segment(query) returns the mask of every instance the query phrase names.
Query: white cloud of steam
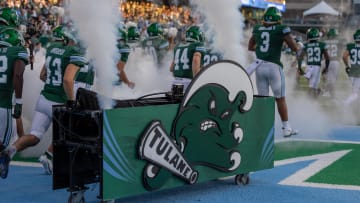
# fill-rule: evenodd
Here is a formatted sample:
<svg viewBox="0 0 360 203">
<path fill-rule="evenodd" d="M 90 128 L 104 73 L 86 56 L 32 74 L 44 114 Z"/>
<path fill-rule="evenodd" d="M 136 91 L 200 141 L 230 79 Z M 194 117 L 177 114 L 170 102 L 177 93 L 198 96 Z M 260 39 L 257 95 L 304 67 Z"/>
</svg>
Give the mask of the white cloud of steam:
<svg viewBox="0 0 360 203">
<path fill-rule="evenodd" d="M 88 56 L 92 61 L 95 68 L 97 79 L 96 90 L 106 97 L 111 98 L 113 89 L 112 83 L 117 79 L 116 63 L 118 58 L 116 43 L 117 31 L 116 25 L 119 24 L 121 17 L 119 10 L 119 0 L 113 0 L 101 1 L 95 0 L 76 0 L 70 2 L 69 9 L 70 16 L 78 32 L 79 37 L 84 43 L 87 48 Z M 110 108 L 113 103 L 109 100 L 100 99 L 100 103 L 103 108 Z"/>
<path fill-rule="evenodd" d="M 205 31 L 208 38 L 212 38 L 213 42 L 212 47 L 224 54 L 224 59 L 232 60 L 237 62 L 244 67 L 247 63 L 247 49 L 240 45 L 243 39 L 244 39 L 243 34 L 244 18 L 238 8 L 241 6 L 241 1 L 237 0 L 210 1 L 211 3 L 207 0 L 191 0 L 191 3 L 196 10 L 197 11 L 192 12 L 196 14 L 198 12 L 205 17 L 205 27 L 209 27 L 209 29 Z"/>
</svg>

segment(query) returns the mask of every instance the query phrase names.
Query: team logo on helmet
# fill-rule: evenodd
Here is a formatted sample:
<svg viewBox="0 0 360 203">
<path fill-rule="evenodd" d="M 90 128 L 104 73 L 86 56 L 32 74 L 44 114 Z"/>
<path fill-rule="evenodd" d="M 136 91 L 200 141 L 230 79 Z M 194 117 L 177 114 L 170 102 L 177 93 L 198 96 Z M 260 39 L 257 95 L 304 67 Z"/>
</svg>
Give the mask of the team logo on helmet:
<svg viewBox="0 0 360 203">
<path fill-rule="evenodd" d="M 189 27 L 186 31 L 186 41 L 191 42 L 204 42 L 205 40 L 205 38 L 203 32 L 201 31 L 199 26 L 193 26 Z"/>
<path fill-rule="evenodd" d="M 0 45 L 1 45 L 9 47 L 14 46 L 24 46 L 25 44 L 24 38 L 20 32 L 13 28 L 8 28 L 1 30 L 0 35 Z"/>
<path fill-rule="evenodd" d="M 277 24 L 281 22 L 281 19 L 282 15 L 280 11 L 275 7 L 270 7 L 268 8 L 267 8 L 263 16 L 263 23 L 266 24 Z"/>
<path fill-rule="evenodd" d="M 314 40 L 318 40 L 320 37 L 320 31 L 316 28 L 310 28 L 307 32 L 307 39 L 311 41 Z"/>
</svg>

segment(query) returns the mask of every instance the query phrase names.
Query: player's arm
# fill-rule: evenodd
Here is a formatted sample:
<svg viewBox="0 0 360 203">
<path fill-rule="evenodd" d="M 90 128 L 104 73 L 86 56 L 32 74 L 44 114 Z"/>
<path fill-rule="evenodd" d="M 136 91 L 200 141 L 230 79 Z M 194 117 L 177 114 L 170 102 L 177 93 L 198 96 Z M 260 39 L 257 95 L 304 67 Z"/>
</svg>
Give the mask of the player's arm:
<svg viewBox="0 0 360 203">
<path fill-rule="evenodd" d="M 134 88 L 135 84 L 136 83 L 134 83 L 129 80 L 125 71 L 125 65 L 126 63 L 124 61 L 120 60 L 119 61 L 117 64 L 117 68 L 119 72 L 120 80 L 124 82 L 124 83 L 128 85 L 128 87 L 133 88 Z"/>
<path fill-rule="evenodd" d="M 325 62 L 325 69 L 321 72 L 324 73 L 322 74 L 327 73 L 330 62 L 330 57 L 326 48 L 323 53 L 324 54 Z"/>
<path fill-rule="evenodd" d="M 201 65 L 201 53 L 199 52 L 195 52 L 193 56 L 192 65 L 192 70 L 193 76 L 194 78 L 199 71 L 200 71 Z"/>
<path fill-rule="evenodd" d="M 346 67 L 346 73 L 349 73 L 350 72 L 349 57 L 350 55 L 348 50 L 345 50 L 343 54 L 342 59 Z"/>
<path fill-rule="evenodd" d="M 25 68 L 25 64 L 23 60 L 18 60 L 20 59 L 16 60 L 14 64 L 13 83 L 15 93 L 15 97 L 16 103 L 14 108 L 14 112 L 13 117 L 17 119 L 21 117 L 22 109 L 22 100 L 23 82 L 23 75 Z"/>
<path fill-rule="evenodd" d="M 47 75 L 47 71 L 45 65 L 46 64 L 44 64 L 41 70 L 40 75 L 40 81 L 41 79 L 44 83 L 46 81 Z"/>
<path fill-rule="evenodd" d="M 291 35 L 292 34 L 288 34 L 284 36 L 284 40 L 290 49 L 295 52 L 298 53 L 300 50 L 296 42 Z"/>
<path fill-rule="evenodd" d="M 171 73 L 172 72 L 174 71 L 174 67 L 175 65 L 173 60 L 172 62 L 169 69 Z"/>
<path fill-rule="evenodd" d="M 248 51 L 255 51 L 256 49 L 256 42 L 254 36 L 252 35 L 249 40 L 248 43 Z"/>
<path fill-rule="evenodd" d="M 63 85 L 68 101 L 73 101 L 75 100 L 74 87 L 74 83 L 75 77 L 80 68 L 80 67 L 76 66 L 78 65 L 72 64 L 71 63 L 67 65 L 64 76 L 63 81 Z"/>
<path fill-rule="evenodd" d="M 24 61 L 20 60 L 16 60 L 14 64 L 13 84 L 14 85 L 15 97 L 16 99 L 20 99 L 22 98 L 23 80 L 23 74 L 25 69 L 25 65 Z"/>
</svg>

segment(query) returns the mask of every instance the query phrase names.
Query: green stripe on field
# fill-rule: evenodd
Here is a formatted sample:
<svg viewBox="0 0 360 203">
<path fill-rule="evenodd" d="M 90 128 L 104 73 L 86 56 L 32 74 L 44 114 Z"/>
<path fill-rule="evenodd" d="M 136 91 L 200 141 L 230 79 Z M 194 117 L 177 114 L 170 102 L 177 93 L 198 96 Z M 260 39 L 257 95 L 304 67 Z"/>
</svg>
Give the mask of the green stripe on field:
<svg viewBox="0 0 360 203">
<path fill-rule="evenodd" d="M 322 154 L 332 152 L 343 150 L 352 150 L 343 157 L 313 176 L 309 178 L 306 182 L 323 183 L 327 184 L 346 185 L 353 185 L 360 186 L 360 144 L 333 143 L 327 142 L 298 141 L 297 141 L 292 141 L 288 142 L 277 143 L 275 147 L 275 160 L 281 160 L 305 156 L 309 156 L 318 154 Z"/>
</svg>

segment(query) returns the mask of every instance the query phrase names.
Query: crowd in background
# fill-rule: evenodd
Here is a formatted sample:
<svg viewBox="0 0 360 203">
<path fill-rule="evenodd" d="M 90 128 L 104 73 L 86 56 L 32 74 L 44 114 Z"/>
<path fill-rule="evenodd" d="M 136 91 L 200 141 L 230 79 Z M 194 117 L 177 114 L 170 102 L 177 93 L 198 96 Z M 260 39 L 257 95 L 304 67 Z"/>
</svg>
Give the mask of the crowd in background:
<svg viewBox="0 0 360 203">
<path fill-rule="evenodd" d="M 51 33 L 51 30 L 62 22 L 62 17 L 64 14 L 64 4 L 69 1 L 60 0 L 6 0 L 0 2 L 0 7 L 9 7 L 13 8 L 18 12 L 20 19 L 20 29 L 27 41 L 31 39 L 33 44 L 46 43 L 47 40 Z M 139 29 L 142 33 L 145 33 L 147 26 L 153 22 L 157 22 L 161 24 L 165 30 L 177 30 L 171 35 L 175 35 L 175 40 L 181 38 L 180 33 L 187 27 L 192 24 L 194 20 L 191 15 L 191 8 L 186 6 L 175 6 L 173 5 L 169 6 L 143 1 L 120 1 L 120 10 L 122 15 L 122 19 L 125 24 L 129 23 L 136 24 Z"/>
</svg>

